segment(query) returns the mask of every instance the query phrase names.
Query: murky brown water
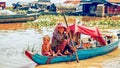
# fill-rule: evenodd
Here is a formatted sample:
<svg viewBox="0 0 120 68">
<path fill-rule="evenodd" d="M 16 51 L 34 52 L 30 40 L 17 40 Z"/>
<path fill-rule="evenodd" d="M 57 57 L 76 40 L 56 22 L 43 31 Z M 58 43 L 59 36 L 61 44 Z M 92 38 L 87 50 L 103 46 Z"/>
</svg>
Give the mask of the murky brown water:
<svg viewBox="0 0 120 68">
<path fill-rule="evenodd" d="M 0 24 L 0 30 L 12 30 L 21 29 L 25 28 L 23 27 L 23 23 L 10 23 L 6 24 Z"/>
<path fill-rule="evenodd" d="M 54 29 L 51 29 L 43 28 L 44 32 L 43 30 L 41 33 L 36 30 L 31 28 L 31 29 L 22 30 L 24 29 L 11 30 L 5 30 L 6 28 L 3 31 L 1 28 L 0 33 L 0 68 L 34 68 L 34 67 L 36 64 L 27 58 L 24 54 L 25 49 L 30 48 L 28 49 L 33 50 L 39 52 L 40 52 L 41 48 L 42 41 L 41 43 L 42 37 L 46 34 L 47 34 L 51 36 L 53 31 L 52 30 Z M 18 24 L 16 25 L 20 25 L 22 24 Z M 13 28 L 11 27 L 9 26 L 9 28 Z"/>
<path fill-rule="evenodd" d="M 42 28 L 43 31 L 42 32 L 38 32 L 38 30 L 32 28 L 26 29 L 24 29 L 23 24 L 24 23 L 16 23 L 12 24 L 0 24 L 0 68 L 34 68 L 36 64 L 27 58 L 24 54 L 25 49 L 29 48 L 31 50 L 33 49 L 35 51 L 40 52 L 41 48 L 42 41 L 41 41 L 43 36 L 47 34 L 48 35 L 52 36 L 53 29 L 51 28 Z M 92 61 L 88 61 L 83 60 L 81 62 L 83 62 L 84 61 L 85 63 L 87 62 L 91 62 L 95 59 L 89 59 Z M 51 68 L 55 67 L 54 66 L 53 64 L 53 66 L 51 65 L 49 66 L 48 64 L 47 67 L 48 68 L 51 66 Z M 75 65 L 77 63 L 72 62 L 74 63 L 70 63 L 71 65 Z M 64 63 L 66 64 L 63 63 L 63 67 L 67 65 L 69 64 Z M 85 64 L 81 65 L 81 64 L 80 62 L 81 67 L 82 66 L 85 66 L 83 65 Z M 58 64 L 59 67 L 62 64 Z M 42 68 L 46 68 L 46 66 L 44 67 Z M 41 67 L 40 65 L 39 68 Z M 90 65 L 86 65 L 88 66 Z M 77 67 L 79 68 L 79 66 Z M 71 68 L 73 68 L 72 66 Z M 86 67 L 88 68 L 90 67 Z"/>
</svg>

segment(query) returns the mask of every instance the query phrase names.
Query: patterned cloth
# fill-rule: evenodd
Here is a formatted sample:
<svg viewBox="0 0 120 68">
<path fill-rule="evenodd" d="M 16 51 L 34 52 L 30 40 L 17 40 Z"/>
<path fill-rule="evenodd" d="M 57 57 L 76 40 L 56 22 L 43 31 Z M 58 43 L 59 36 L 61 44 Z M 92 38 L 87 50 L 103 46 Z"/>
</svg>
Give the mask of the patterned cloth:
<svg viewBox="0 0 120 68">
<path fill-rule="evenodd" d="M 67 34 L 66 33 L 66 26 L 62 23 L 58 23 L 58 24 L 53 33 L 52 44 L 51 46 L 53 51 L 57 52 L 59 49 L 62 54 L 65 49 L 65 48 L 69 48 L 65 46 L 69 45 L 69 38 Z M 63 35 L 62 33 L 61 35 L 58 31 L 59 27 L 63 27 L 64 29 Z"/>
<path fill-rule="evenodd" d="M 68 41 L 67 41 L 68 38 L 67 35 L 64 33 L 62 35 L 59 32 L 55 32 L 53 33 L 53 38 L 52 38 L 52 49 L 56 52 L 57 50 L 59 48 L 60 50 L 61 48 L 64 49 L 65 45 L 67 44 Z M 56 47 L 58 48 L 56 49 Z M 60 48 L 59 47 L 60 47 Z"/>
</svg>

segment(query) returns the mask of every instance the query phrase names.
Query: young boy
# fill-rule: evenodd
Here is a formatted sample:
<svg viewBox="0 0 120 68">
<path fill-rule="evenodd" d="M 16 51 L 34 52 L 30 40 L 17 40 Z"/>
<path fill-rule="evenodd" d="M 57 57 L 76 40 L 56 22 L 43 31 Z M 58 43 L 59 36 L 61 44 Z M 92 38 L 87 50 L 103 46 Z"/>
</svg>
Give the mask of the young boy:
<svg viewBox="0 0 120 68">
<path fill-rule="evenodd" d="M 50 43 L 50 37 L 47 35 L 46 34 L 43 38 L 42 51 L 42 55 L 47 56 L 52 56 L 53 55 L 53 51 L 52 51 L 49 41 Z"/>
</svg>

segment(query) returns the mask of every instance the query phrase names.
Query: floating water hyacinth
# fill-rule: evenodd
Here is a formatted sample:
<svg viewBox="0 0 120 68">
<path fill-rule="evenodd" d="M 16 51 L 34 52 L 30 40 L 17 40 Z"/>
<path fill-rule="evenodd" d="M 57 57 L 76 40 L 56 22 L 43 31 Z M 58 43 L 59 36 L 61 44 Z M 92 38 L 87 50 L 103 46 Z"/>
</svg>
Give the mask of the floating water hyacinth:
<svg viewBox="0 0 120 68">
<path fill-rule="evenodd" d="M 66 19 L 67 17 L 67 21 L 70 25 L 70 23 L 75 23 L 76 19 L 81 20 L 79 21 L 84 23 L 82 24 L 84 24 L 89 27 L 89 26 L 92 27 L 97 27 L 102 29 L 109 28 L 120 28 L 119 25 L 120 27 L 120 21 L 119 17 L 114 17 L 116 18 L 110 17 L 103 17 L 105 18 L 99 17 L 89 17 L 75 16 L 67 16 Z M 56 23 L 61 22 L 65 22 L 63 16 L 61 15 L 40 15 L 38 19 L 32 22 L 28 22 L 28 23 L 24 25 L 26 25 L 31 28 L 31 27 L 39 29 L 41 29 L 41 27 L 51 27 L 56 25 Z"/>
</svg>

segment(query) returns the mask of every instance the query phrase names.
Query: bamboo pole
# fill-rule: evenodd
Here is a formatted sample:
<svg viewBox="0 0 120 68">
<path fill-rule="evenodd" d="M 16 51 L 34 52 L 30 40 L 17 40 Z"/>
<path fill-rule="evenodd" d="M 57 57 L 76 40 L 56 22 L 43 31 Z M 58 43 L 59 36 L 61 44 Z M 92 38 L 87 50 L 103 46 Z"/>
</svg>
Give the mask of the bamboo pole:
<svg viewBox="0 0 120 68">
<path fill-rule="evenodd" d="M 63 14 L 64 20 L 67 27 L 69 27 L 67 21 L 64 11 L 63 11 L 63 8 L 62 8 L 62 14 Z M 71 35 L 71 32 L 68 33 L 71 41 L 72 43 L 72 46 L 76 47 L 74 45 L 73 40 L 72 40 L 72 35 Z M 79 63 L 78 55 L 77 52 L 75 52 L 76 59 L 77 63 Z M 62 6 L 61 6 L 62 7 Z"/>
</svg>

